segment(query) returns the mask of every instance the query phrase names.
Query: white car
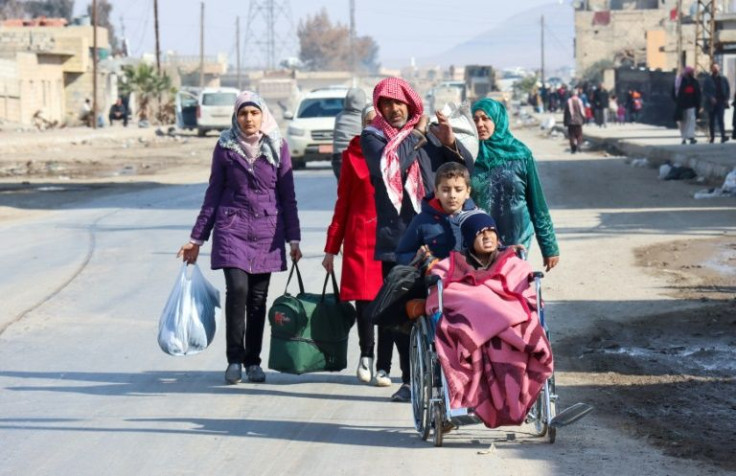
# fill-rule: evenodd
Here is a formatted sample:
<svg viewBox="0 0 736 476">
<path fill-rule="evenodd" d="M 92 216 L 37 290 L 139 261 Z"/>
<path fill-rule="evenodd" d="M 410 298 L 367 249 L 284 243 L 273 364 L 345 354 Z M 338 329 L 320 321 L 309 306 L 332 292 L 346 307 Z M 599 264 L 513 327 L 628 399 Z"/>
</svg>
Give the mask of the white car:
<svg viewBox="0 0 736 476">
<path fill-rule="evenodd" d="M 205 88 L 199 93 L 197 111 L 197 130 L 200 137 L 204 136 L 208 131 L 215 130 L 219 131 L 231 128 L 232 122 L 233 109 L 239 91 L 235 88 L 221 87 L 223 88 Z"/>
<path fill-rule="evenodd" d="M 335 117 L 342 111 L 348 88 L 327 88 L 314 90 L 302 97 L 297 104 L 295 115 L 288 111 L 284 113 L 284 118 L 290 121 L 287 129 L 286 138 L 289 145 L 293 166 L 296 169 L 305 167 L 308 161 L 331 160 L 333 151 L 333 140 Z"/>
</svg>

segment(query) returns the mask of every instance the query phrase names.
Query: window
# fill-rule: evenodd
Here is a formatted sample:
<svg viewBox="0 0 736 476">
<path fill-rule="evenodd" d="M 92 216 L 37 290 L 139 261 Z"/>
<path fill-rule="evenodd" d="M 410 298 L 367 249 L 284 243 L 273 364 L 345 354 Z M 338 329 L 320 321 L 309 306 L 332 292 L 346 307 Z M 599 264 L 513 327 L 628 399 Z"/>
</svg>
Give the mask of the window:
<svg viewBox="0 0 736 476">
<path fill-rule="evenodd" d="M 302 118 L 335 117 L 343 110 L 344 98 L 317 98 L 313 99 L 305 99 L 300 105 L 297 117 Z"/>
<path fill-rule="evenodd" d="M 208 93 L 203 95 L 202 100 L 202 105 L 207 106 L 233 106 L 235 103 L 237 95 L 233 93 Z"/>
</svg>

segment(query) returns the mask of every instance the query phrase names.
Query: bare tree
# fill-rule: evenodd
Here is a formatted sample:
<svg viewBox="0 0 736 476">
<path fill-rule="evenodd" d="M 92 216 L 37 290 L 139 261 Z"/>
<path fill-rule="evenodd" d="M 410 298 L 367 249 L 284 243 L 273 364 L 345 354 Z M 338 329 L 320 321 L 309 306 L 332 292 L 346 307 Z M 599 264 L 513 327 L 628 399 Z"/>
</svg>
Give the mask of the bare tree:
<svg viewBox="0 0 736 476">
<path fill-rule="evenodd" d="M 327 11 L 323 8 L 320 12 L 300 22 L 297 29 L 297 34 L 300 44 L 300 59 L 310 70 L 337 70 L 350 68 L 350 51 L 349 28 L 339 23 L 333 24 L 329 18 Z M 356 37 L 355 48 L 356 62 L 360 70 L 373 71 L 378 67 L 376 61 L 378 46 L 370 36 Z"/>
</svg>

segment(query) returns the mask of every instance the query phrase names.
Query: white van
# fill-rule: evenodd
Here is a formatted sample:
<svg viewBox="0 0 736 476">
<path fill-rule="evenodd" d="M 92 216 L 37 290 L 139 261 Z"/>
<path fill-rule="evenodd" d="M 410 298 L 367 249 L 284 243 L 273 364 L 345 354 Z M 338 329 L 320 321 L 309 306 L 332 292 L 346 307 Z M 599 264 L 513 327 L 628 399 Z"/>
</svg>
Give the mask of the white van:
<svg viewBox="0 0 736 476">
<path fill-rule="evenodd" d="M 199 93 L 197 111 L 197 130 L 200 137 L 204 136 L 208 131 L 215 130 L 219 131 L 227 129 L 231 127 L 233 109 L 239 91 L 235 88 L 222 87 L 220 88 L 205 88 Z"/>
</svg>

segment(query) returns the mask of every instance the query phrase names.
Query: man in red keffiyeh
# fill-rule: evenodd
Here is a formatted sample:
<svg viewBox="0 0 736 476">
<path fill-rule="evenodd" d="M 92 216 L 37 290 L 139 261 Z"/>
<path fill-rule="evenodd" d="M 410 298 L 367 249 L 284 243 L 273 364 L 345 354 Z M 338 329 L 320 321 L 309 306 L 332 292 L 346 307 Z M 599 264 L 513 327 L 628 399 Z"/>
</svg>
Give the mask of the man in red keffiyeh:
<svg viewBox="0 0 736 476">
<path fill-rule="evenodd" d="M 395 249 L 412 218 L 420 211 L 422 198 L 432 192 L 435 172 L 439 166 L 446 162 L 452 161 L 463 163 L 473 173 L 473 157 L 454 136 L 448 120 L 443 114 L 437 113 L 438 125 L 433 127 L 432 132 L 440 144 L 425 140 L 424 134 L 428 119 L 425 115 L 421 98 L 406 81 L 399 78 L 390 77 L 378 82 L 373 93 L 373 103 L 377 116 L 361 135 L 361 145 L 375 190 L 375 198 L 377 217 L 375 259 L 381 261 L 384 279 L 396 263 Z M 376 365 L 376 385 L 388 385 L 393 341 L 399 352 L 403 385 L 391 398 L 395 401 L 410 401 L 409 379 L 409 336 L 379 327 L 379 334 Z"/>
</svg>

